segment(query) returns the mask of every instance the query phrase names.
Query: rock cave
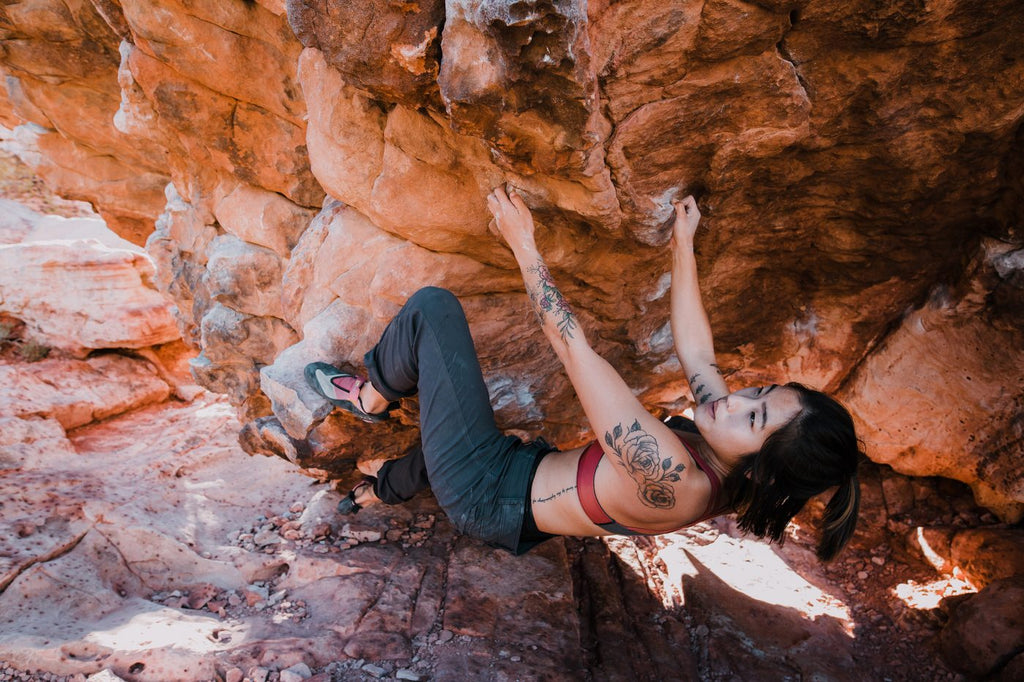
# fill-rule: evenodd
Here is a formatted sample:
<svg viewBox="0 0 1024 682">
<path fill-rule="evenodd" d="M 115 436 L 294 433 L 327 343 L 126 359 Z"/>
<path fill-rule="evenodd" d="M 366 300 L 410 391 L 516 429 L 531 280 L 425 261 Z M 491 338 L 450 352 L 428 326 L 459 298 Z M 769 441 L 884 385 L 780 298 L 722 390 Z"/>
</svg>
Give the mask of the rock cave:
<svg viewBox="0 0 1024 682">
<path fill-rule="evenodd" d="M 678 0 L 352 0 L 13 0 L 0 4 L 0 380 L 0 680 L 581 680 L 1015 680 L 1024 678 L 1024 54 L 1024 5 L 1013 0 Z M 835 562 L 818 565 L 810 549 L 821 503 L 807 505 L 782 546 L 744 536 L 729 515 L 662 537 L 557 538 L 518 558 L 457 534 L 428 493 L 404 507 L 375 507 L 350 519 L 332 514 L 361 457 L 398 457 L 417 441 L 417 404 L 404 400 L 395 421 L 370 427 L 334 410 L 302 380 L 305 363 L 323 359 L 355 366 L 408 297 L 427 284 L 451 289 L 466 309 L 500 428 L 568 448 L 593 438 L 579 402 L 533 316 L 511 251 L 488 230 L 487 192 L 504 182 L 518 189 L 536 215 L 539 246 L 592 342 L 653 414 L 669 417 L 694 406 L 669 330 L 669 243 L 674 201 L 693 193 L 704 215 L 695 248 L 719 362 L 731 386 L 798 380 L 835 394 L 853 413 L 868 459 L 861 466 L 862 514 L 855 540 Z"/>
</svg>

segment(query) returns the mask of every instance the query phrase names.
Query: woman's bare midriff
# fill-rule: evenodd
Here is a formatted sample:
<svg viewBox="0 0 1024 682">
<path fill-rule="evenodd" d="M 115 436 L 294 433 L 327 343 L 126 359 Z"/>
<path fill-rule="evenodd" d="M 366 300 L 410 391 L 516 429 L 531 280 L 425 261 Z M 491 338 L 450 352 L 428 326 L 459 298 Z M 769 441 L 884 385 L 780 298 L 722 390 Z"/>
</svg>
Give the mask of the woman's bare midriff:
<svg viewBox="0 0 1024 682">
<path fill-rule="evenodd" d="M 614 463 L 606 456 L 600 462 L 595 479 L 595 488 L 598 499 L 608 514 L 621 524 L 656 531 L 661 529 L 667 532 L 685 525 L 703 514 L 711 493 L 710 483 L 703 473 L 685 478 L 684 485 L 677 485 L 677 506 L 670 511 L 647 512 L 638 501 L 637 489 L 632 481 L 613 470 Z M 538 467 L 531 490 L 531 507 L 537 529 L 556 535 L 595 536 L 612 534 L 590 521 L 580 502 L 577 487 L 577 470 L 584 447 L 561 452 L 553 452 L 545 456 Z M 692 458 L 688 460 L 688 469 L 692 464 Z"/>
</svg>

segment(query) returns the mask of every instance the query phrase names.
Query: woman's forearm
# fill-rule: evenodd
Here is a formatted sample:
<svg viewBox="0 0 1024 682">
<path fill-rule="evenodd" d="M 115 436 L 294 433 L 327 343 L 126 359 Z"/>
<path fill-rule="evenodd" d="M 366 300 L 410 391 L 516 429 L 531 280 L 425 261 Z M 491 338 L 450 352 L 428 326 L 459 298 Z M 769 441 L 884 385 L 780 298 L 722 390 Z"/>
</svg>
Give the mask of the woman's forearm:
<svg viewBox="0 0 1024 682">
<path fill-rule="evenodd" d="M 514 190 L 506 193 L 505 187 L 497 187 L 488 196 L 488 207 L 494 217 L 492 226 L 504 239 L 510 248 L 520 268 L 532 306 L 550 343 L 564 366 L 571 359 L 569 349 L 587 343 L 576 317 L 556 285 L 548 268 L 537 249 L 534 237 L 535 227 L 530 210 L 520 195 Z"/>
<path fill-rule="evenodd" d="M 687 240 L 676 244 L 673 251 L 670 322 L 677 354 L 698 403 L 706 402 L 710 395 L 698 389 L 703 385 L 700 372 L 719 372 L 714 358 L 714 347 L 712 331 L 701 297 L 696 263 L 692 243 Z M 706 381 L 710 377 L 702 377 Z"/>
<path fill-rule="evenodd" d="M 563 361 L 571 343 L 584 339 L 582 330 L 575 315 L 554 281 L 548 267 L 536 249 L 530 249 L 516 253 L 516 259 L 519 264 L 528 296 L 545 334 L 557 354 Z"/>
</svg>

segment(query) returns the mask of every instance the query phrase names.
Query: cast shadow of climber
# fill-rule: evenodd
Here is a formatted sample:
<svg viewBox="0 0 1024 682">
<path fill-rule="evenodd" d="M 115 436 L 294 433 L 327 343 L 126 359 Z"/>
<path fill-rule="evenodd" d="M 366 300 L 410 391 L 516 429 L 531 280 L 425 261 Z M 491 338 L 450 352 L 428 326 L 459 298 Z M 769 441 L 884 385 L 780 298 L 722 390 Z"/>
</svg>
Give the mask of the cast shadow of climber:
<svg viewBox="0 0 1024 682">
<path fill-rule="evenodd" d="M 825 614 L 811 615 L 799 608 L 773 603 L 780 596 L 772 593 L 753 596 L 726 580 L 688 551 L 683 551 L 692 568 L 683 574 L 681 585 L 685 609 L 691 619 L 695 634 L 695 646 L 701 667 L 713 676 L 725 675 L 746 679 L 835 679 L 852 680 L 867 679 L 868 671 L 858 670 L 853 655 L 854 638 L 849 621 Z"/>
<path fill-rule="evenodd" d="M 564 538 L 572 564 L 573 585 L 579 616 L 581 643 L 586 667 L 596 680 L 699 680 L 697 662 L 691 651 L 690 634 L 681 613 L 666 609 L 660 598 L 651 591 L 641 555 L 626 558 L 610 550 L 608 544 L 599 538 Z"/>
</svg>

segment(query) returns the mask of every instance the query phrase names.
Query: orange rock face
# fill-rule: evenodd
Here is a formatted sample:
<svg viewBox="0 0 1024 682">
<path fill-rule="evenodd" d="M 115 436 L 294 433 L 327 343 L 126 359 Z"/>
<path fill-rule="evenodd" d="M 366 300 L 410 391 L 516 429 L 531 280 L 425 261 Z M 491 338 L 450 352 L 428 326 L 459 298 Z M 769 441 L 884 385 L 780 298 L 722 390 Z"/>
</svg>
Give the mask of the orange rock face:
<svg viewBox="0 0 1024 682">
<path fill-rule="evenodd" d="M 358 453 L 301 386 L 300 364 L 317 359 L 357 360 L 398 305 L 420 284 L 446 285 L 464 297 L 501 424 L 569 444 L 586 437 L 585 421 L 564 376 L 536 330 L 507 250 L 487 231 L 486 192 L 501 181 L 515 184 L 536 212 L 541 249 L 596 345 L 652 409 L 680 411 L 689 401 L 668 333 L 667 230 L 672 200 L 696 192 L 706 218 L 696 247 L 721 364 L 735 384 L 793 379 L 841 392 L 859 415 L 870 456 L 906 472 L 958 477 L 1006 521 L 1021 518 L 1024 493 L 1019 487 L 1021 281 L 1024 69 L 1016 43 L 1024 25 L 1020 2 L 879 5 L 865 1 L 802 3 L 604 1 L 347 3 L 301 0 L 233 3 L 171 0 L 76 1 L 34 0 L 0 8 L 6 93 L 0 114 L 26 159 L 65 195 L 91 200 L 120 234 L 148 246 L 157 264 L 155 281 L 174 302 L 182 336 L 202 352 L 192 368 L 204 385 L 228 394 L 245 422 L 266 419 L 344 460 Z M 975 287 L 944 300 L 940 287 L 969 280 Z M 415 436 L 384 436 L 385 450 Z M 998 275 L 971 279 L 981 262 Z"/>
</svg>

